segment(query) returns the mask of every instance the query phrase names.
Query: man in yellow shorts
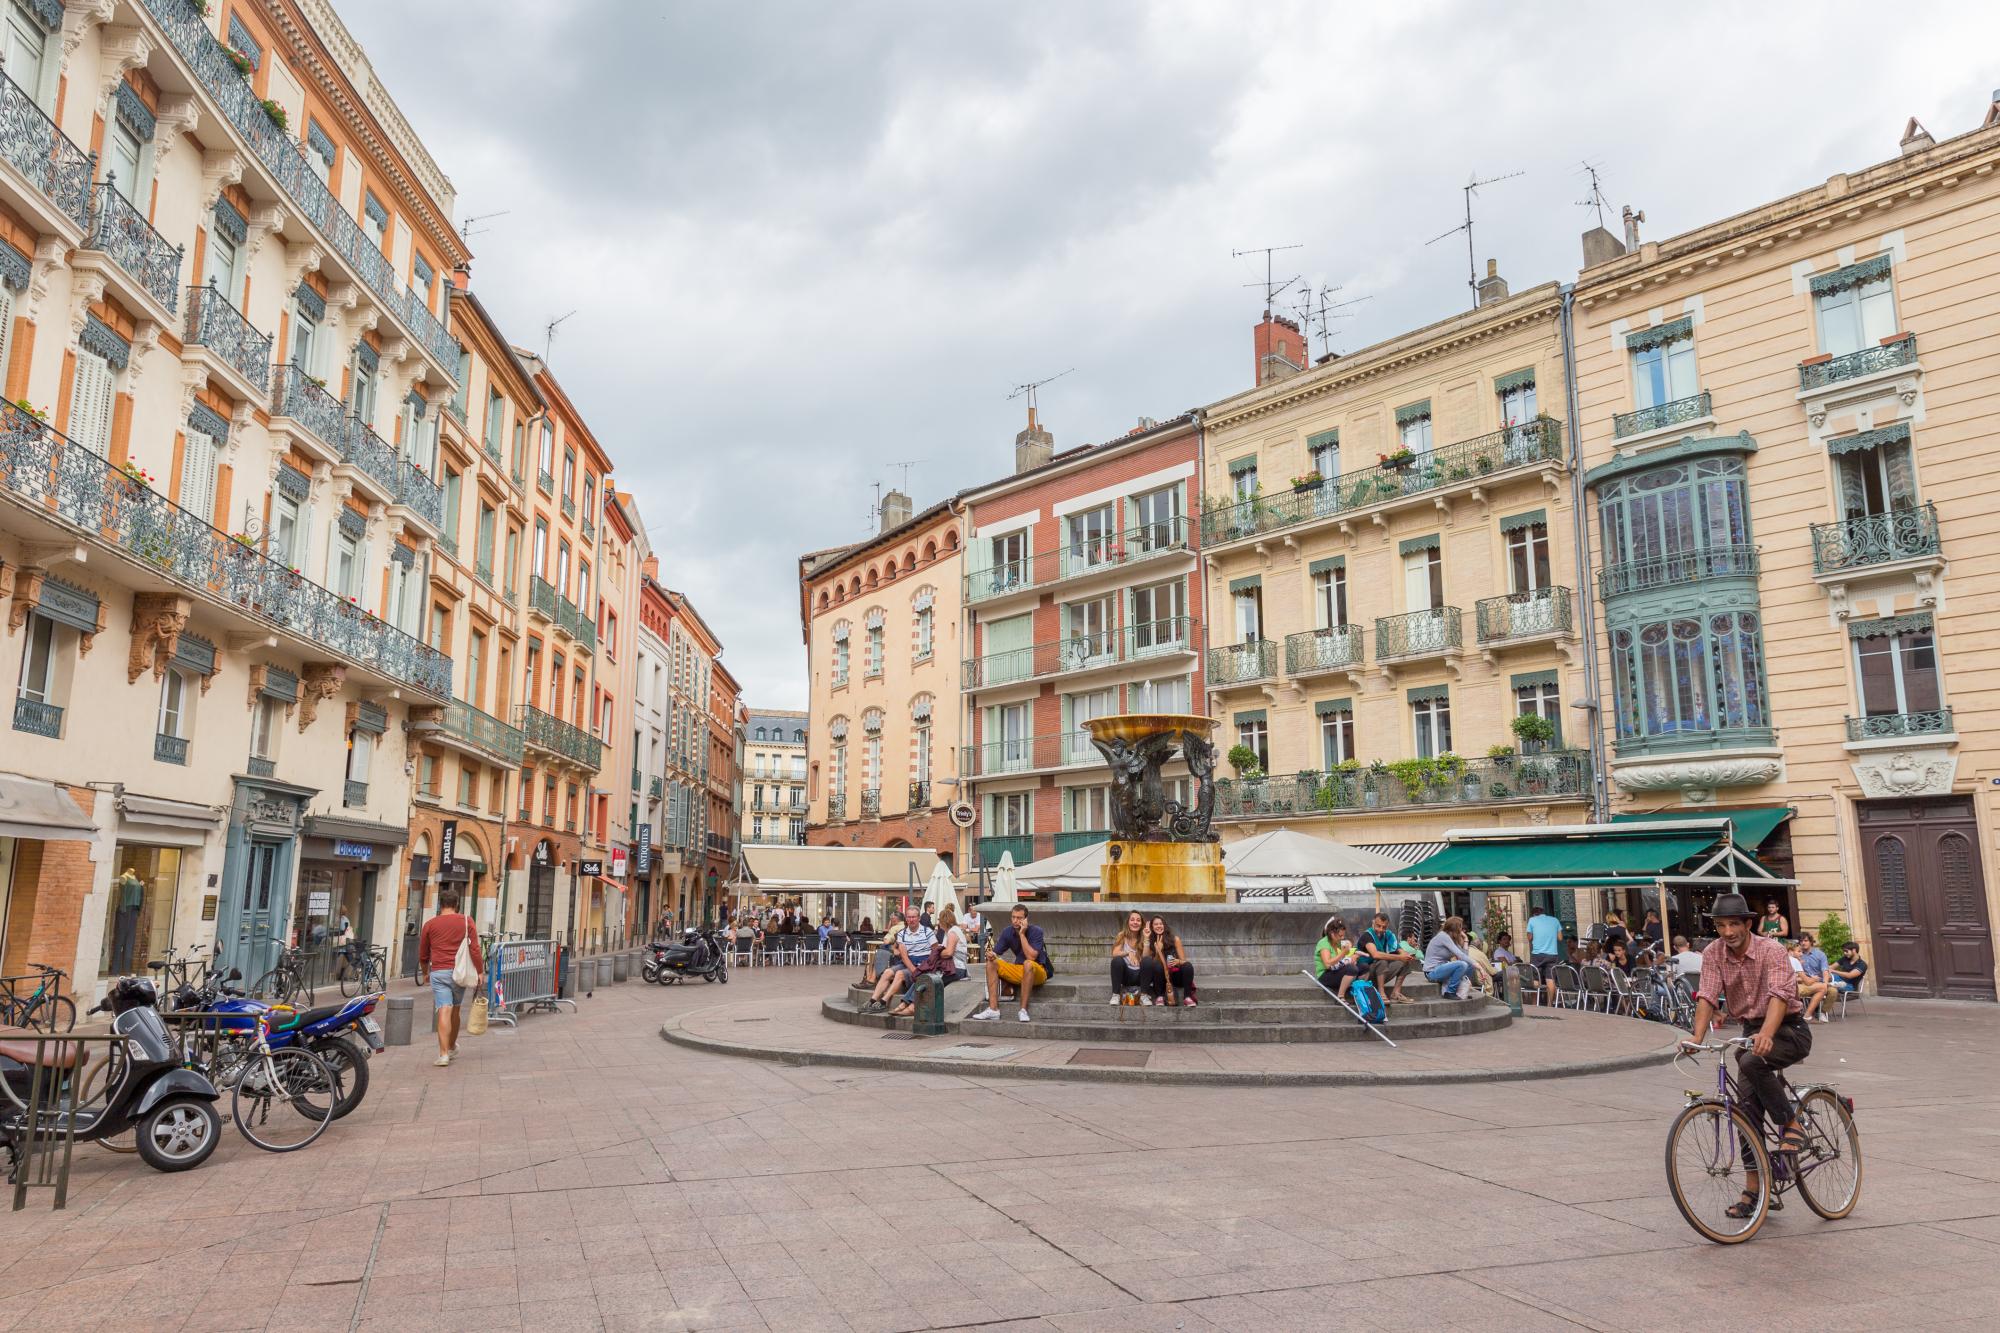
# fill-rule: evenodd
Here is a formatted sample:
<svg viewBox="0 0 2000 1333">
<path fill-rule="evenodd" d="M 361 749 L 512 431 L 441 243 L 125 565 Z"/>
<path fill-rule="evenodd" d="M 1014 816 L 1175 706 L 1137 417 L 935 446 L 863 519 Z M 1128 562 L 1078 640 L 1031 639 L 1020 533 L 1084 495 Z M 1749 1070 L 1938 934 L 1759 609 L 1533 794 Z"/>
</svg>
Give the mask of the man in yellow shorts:
<svg viewBox="0 0 2000 1333">
<path fill-rule="evenodd" d="M 1053 969 L 1047 954 L 1042 929 L 1029 923 L 1027 906 L 1017 904 L 1012 908 L 1011 923 L 999 936 L 988 956 L 986 1004 L 981 1011 L 971 1016 L 975 1019 L 995 1019 L 999 1017 L 997 1005 L 1003 982 L 1015 987 L 1020 997 L 1019 1020 L 1030 1022 L 1029 1003 L 1034 987 L 1047 981 Z M 1013 953 L 1013 962 L 1004 957 Z"/>
</svg>

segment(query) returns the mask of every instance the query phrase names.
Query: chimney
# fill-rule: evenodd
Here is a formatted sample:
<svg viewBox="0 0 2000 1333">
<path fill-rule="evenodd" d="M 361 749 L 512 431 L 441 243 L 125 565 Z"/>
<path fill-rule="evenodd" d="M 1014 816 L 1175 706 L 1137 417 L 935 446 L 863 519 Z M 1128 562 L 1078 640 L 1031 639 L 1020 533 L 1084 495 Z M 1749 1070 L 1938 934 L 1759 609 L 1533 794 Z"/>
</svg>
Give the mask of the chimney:
<svg viewBox="0 0 2000 1333">
<path fill-rule="evenodd" d="M 884 495 L 881 503 L 880 520 L 880 531 L 886 533 L 910 521 L 913 515 L 912 500 L 908 495 L 893 489 Z"/>
<path fill-rule="evenodd" d="M 659 567 L 658 556 L 648 555 L 642 563 L 642 573 L 658 583 Z"/>
<path fill-rule="evenodd" d="M 1634 251 L 1640 247 L 1638 224 L 1646 220 L 1643 211 L 1635 212 L 1628 203 L 1623 206 L 1624 245 L 1627 252 Z"/>
<path fill-rule="evenodd" d="M 1506 281 L 1497 274 L 1497 261 L 1489 257 L 1486 277 L 1477 284 L 1478 305 L 1482 306 L 1505 299 L 1509 293 Z"/>
<path fill-rule="evenodd" d="M 1985 115 L 1981 128 L 1989 128 L 2000 122 L 2000 88 L 1993 92 L 1991 101 Z"/>
<path fill-rule="evenodd" d="M 1913 115 L 1909 120 L 1900 143 L 1902 156 L 1909 156 L 1926 150 L 1934 146 L 1934 139 Z"/>
<path fill-rule="evenodd" d="M 1030 406 L 1028 428 L 1016 435 L 1016 474 L 1037 468 L 1052 461 L 1054 453 L 1053 434 L 1038 427 L 1037 409 Z"/>
<path fill-rule="evenodd" d="M 1267 308 L 1261 323 L 1255 329 L 1256 382 L 1259 386 L 1297 374 L 1306 366 L 1308 354 L 1306 340 L 1297 324 L 1282 317 L 1273 317 Z"/>
<path fill-rule="evenodd" d="M 1600 226 L 1592 229 L 1582 234 L 1583 267 L 1587 269 L 1613 260 L 1627 253 L 1625 245 L 1609 230 Z"/>
</svg>

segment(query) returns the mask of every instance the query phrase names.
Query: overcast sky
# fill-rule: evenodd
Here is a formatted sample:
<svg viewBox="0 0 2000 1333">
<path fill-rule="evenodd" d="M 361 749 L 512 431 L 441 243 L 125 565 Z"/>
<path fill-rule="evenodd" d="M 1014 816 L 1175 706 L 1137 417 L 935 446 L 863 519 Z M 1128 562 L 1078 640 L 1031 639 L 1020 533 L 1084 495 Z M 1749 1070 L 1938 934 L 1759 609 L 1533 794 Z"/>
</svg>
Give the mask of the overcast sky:
<svg viewBox="0 0 2000 1333">
<path fill-rule="evenodd" d="M 677 4 L 334 0 L 457 191 L 459 218 L 507 211 L 473 227 L 474 286 L 516 343 L 540 347 L 546 322 L 566 313 L 550 361 L 634 492 L 668 585 L 693 595 L 753 706 L 805 707 L 806 683 L 795 580 L 797 554 L 866 537 L 875 482 L 896 482 L 906 459 L 917 506 L 1012 470 L 1012 437 L 1026 422 L 1012 385 L 1075 368 L 1043 393 L 1042 414 L 1060 448 L 1099 441 L 1250 387 L 1263 264 L 1230 251 L 1288 243 L 1278 274 L 1364 298 L 1336 327 L 1335 350 L 1351 350 L 1469 306 L 1464 237 L 1424 244 L 1461 221 L 1464 182 L 1518 171 L 1475 201 L 1476 245 L 1516 288 L 1574 277 L 1589 216 L 1580 162 L 1599 163 L 1610 203 L 1645 210 L 1644 236 L 1659 239 L 1894 155 L 1912 114 L 1940 140 L 1976 127 L 2000 78 L 1994 9 L 1968 4 L 1393 5 L 1119 3 Z"/>
</svg>

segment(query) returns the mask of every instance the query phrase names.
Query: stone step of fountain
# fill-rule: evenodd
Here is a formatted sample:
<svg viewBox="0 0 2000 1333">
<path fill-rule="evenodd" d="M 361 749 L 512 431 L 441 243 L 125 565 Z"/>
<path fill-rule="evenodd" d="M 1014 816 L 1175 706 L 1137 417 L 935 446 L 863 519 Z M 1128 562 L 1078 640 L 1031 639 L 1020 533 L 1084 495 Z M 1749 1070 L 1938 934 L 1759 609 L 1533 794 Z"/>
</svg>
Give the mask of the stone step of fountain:
<svg viewBox="0 0 2000 1333">
<path fill-rule="evenodd" d="M 1016 1019 L 1017 1009 L 1011 1002 L 1002 1006 L 1000 1018 L 983 1020 L 966 1017 L 947 1019 L 947 1033 L 959 1036 L 1000 1036 L 1045 1041 L 1157 1043 L 1317 1043 L 1377 1040 L 1376 1036 L 1346 1013 L 1328 1006 L 1311 1021 L 1256 1022 L 1196 1020 L 1182 1023 L 1173 1020 L 1205 1013 L 1203 1008 L 1174 1010 L 1124 1007 L 1095 1022 L 1056 1014 L 1053 1007 L 1031 1005 L 1032 1021 L 1024 1025 Z M 1388 1021 L 1377 1026 L 1394 1041 L 1470 1035 L 1495 1030 L 1512 1022 L 1505 1005 L 1474 1000 L 1457 1006 L 1462 1012 L 1454 1016 L 1426 1016 L 1407 1013 L 1417 1006 L 1394 1006 Z M 881 1014 L 861 1014 L 844 999 L 825 999 L 821 1014 L 830 1020 L 891 1031 L 910 1031 L 912 1020 Z M 1156 1015 L 1151 1019 L 1123 1022 L 1116 1015 Z"/>
</svg>

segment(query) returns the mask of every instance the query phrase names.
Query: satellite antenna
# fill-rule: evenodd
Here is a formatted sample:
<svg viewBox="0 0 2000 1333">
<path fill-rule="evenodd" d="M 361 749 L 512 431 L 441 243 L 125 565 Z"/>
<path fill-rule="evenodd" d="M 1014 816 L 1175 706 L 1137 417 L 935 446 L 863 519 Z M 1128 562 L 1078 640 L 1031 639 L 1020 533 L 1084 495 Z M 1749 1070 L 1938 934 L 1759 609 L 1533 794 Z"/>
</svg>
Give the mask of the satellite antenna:
<svg viewBox="0 0 2000 1333">
<path fill-rule="evenodd" d="M 1272 256 L 1274 252 L 1305 247 L 1302 243 L 1289 245 L 1231 251 L 1232 259 L 1263 252 L 1266 257 L 1267 276 L 1263 283 L 1243 284 L 1247 287 L 1263 286 L 1265 293 L 1265 312 L 1267 317 L 1274 305 L 1277 297 L 1300 279 L 1297 274 L 1281 283 L 1274 281 Z"/>
<path fill-rule="evenodd" d="M 573 310 L 563 316 L 552 319 L 545 328 L 545 344 L 544 361 L 547 360 L 559 325 L 578 312 Z"/>
<path fill-rule="evenodd" d="M 469 239 L 472 235 L 483 234 L 491 229 L 481 228 L 479 232 L 474 232 L 471 227 L 474 223 L 501 216 L 510 215 L 511 209 L 482 215 L 466 218 L 461 225 L 462 238 Z"/>
<path fill-rule="evenodd" d="M 928 461 L 929 460 L 909 460 L 911 461 L 895 462 L 885 465 L 886 468 L 901 468 L 903 472 L 903 478 L 899 491 L 906 496 L 910 494 L 908 480 L 909 469 L 913 467 Z"/>
<path fill-rule="evenodd" d="M 1609 205 L 1601 190 L 1600 170 L 1597 164 L 1585 160 L 1581 165 L 1581 169 L 1577 174 L 1587 176 L 1589 181 L 1589 197 L 1583 200 L 1577 201 L 1577 206 L 1595 210 L 1599 229 L 1604 228 L 1604 214 Z"/>
<path fill-rule="evenodd" d="M 1036 419 L 1038 402 L 1037 391 L 1042 387 L 1073 372 L 1073 367 L 1060 373 L 1035 382 L 1015 385 L 1014 392 L 1006 396 L 1009 402 L 1024 395 L 1028 398 L 1029 429 L 1034 430 L 1038 428 Z"/>
<path fill-rule="evenodd" d="M 1483 186 L 1524 175 L 1525 171 L 1516 171 L 1498 177 L 1471 181 L 1463 187 L 1465 204 L 1465 222 L 1426 242 L 1427 246 L 1462 231 L 1466 234 L 1468 247 L 1469 285 L 1473 291 L 1473 309 L 1478 307 L 1478 282 L 1476 258 L 1473 246 L 1471 200 L 1477 189 Z"/>
</svg>

